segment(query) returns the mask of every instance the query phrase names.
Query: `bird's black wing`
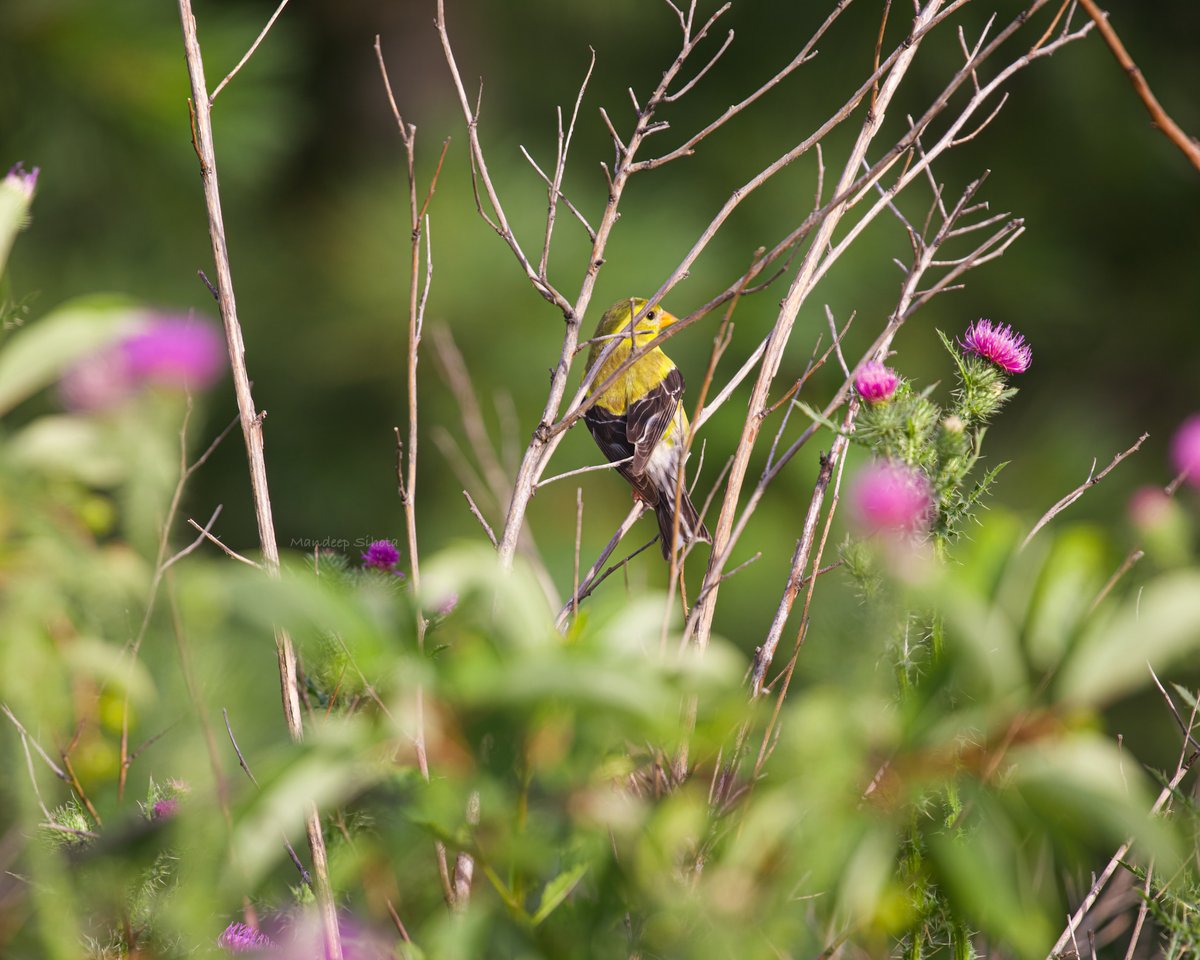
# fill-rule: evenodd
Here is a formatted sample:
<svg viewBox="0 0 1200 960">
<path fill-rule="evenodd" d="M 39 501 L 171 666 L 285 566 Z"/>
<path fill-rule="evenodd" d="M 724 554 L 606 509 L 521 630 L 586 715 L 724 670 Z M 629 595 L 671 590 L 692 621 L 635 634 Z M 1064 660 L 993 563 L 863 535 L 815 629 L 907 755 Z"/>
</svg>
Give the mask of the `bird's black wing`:
<svg viewBox="0 0 1200 960">
<path fill-rule="evenodd" d="M 615 414 L 597 403 L 585 413 L 584 420 L 597 445 L 609 462 L 628 461 L 635 453 L 634 445 L 627 440 L 627 428 L 628 418 L 622 414 Z M 617 466 L 618 472 L 631 484 L 637 497 L 653 507 L 658 503 L 658 491 L 644 474 L 632 474 L 630 461 Z"/>
<path fill-rule="evenodd" d="M 630 472 L 636 476 L 642 475 L 653 450 L 657 446 L 676 414 L 685 388 L 684 378 L 678 368 L 672 368 L 662 381 L 643 396 L 629 405 L 627 416 L 626 438 L 634 458 L 630 465 Z"/>
</svg>

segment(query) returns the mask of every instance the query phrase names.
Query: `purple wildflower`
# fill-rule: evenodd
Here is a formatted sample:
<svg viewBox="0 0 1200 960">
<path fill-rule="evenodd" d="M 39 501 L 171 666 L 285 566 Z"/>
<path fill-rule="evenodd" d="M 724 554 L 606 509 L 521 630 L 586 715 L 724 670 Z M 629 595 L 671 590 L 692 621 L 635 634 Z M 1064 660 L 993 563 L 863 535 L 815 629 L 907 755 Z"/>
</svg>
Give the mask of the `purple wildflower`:
<svg viewBox="0 0 1200 960">
<path fill-rule="evenodd" d="M 121 349 L 134 381 L 203 389 L 211 386 L 223 371 L 226 357 L 224 340 L 213 326 L 178 316 L 158 316 L 142 331 L 127 338 L 121 343 Z"/>
<path fill-rule="evenodd" d="M 147 385 L 202 389 L 210 387 L 222 373 L 226 361 L 224 343 L 220 333 L 209 323 L 182 317 L 156 314 L 149 317 L 141 327 L 121 340 L 83 358 L 65 372 L 60 383 L 60 393 L 66 406 L 71 410 L 94 411 L 112 408 Z"/>
<path fill-rule="evenodd" d="M 1168 517 L 1172 510 L 1172 500 L 1160 486 L 1141 486 L 1130 496 L 1127 507 L 1129 519 L 1136 528 L 1147 530 L 1156 527 Z"/>
<path fill-rule="evenodd" d="M 158 800 L 154 803 L 151 809 L 151 820 L 164 820 L 174 816 L 178 809 L 178 800 L 175 798 L 166 798 Z"/>
<path fill-rule="evenodd" d="M 880 403 L 891 398 L 899 383 L 899 378 L 895 371 L 878 361 L 869 361 L 861 367 L 855 381 L 855 388 L 862 399 L 871 404 Z"/>
<path fill-rule="evenodd" d="M 876 461 L 859 473 L 850 492 L 853 512 L 860 526 L 868 532 L 916 532 L 925 528 L 931 519 L 933 504 L 929 481 L 920 470 L 900 463 L 888 461 Z"/>
<path fill-rule="evenodd" d="M 1173 436 L 1170 449 L 1171 460 L 1177 472 L 1183 475 L 1190 486 L 1200 487 L 1200 412 L 1185 419 Z"/>
<path fill-rule="evenodd" d="M 993 363 L 1008 373 L 1023 373 L 1030 367 L 1032 360 L 1032 351 L 1022 335 L 1015 331 L 1008 324 L 1000 325 L 986 319 L 980 319 L 969 326 L 959 345 L 967 352 L 975 354 Z"/>
<path fill-rule="evenodd" d="M 366 552 L 361 555 L 362 564 L 366 568 L 371 568 L 403 575 L 394 569 L 400 558 L 399 552 L 393 543 L 387 540 L 378 540 L 371 543 Z"/>
<path fill-rule="evenodd" d="M 437 615 L 445 617 L 454 611 L 459 601 L 459 597 L 457 593 L 452 593 L 441 600 L 436 609 Z"/>
<path fill-rule="evenodd" d="M 276 946 L 269 937 L 246 924 L 237 921 L 228 925 L 218 939 L 218 945 L 232 953 L 262 951 Z"/>
<path fill-rule="evenodd" d="M 26 201 L 32 199 L 41 168 L 35 167 L 30 171 L 25 170 L 22 162 L 18 162 L 8 172 L 3 182 L 5 186 L 13 188 L 19 192 Z"/>
</svg>

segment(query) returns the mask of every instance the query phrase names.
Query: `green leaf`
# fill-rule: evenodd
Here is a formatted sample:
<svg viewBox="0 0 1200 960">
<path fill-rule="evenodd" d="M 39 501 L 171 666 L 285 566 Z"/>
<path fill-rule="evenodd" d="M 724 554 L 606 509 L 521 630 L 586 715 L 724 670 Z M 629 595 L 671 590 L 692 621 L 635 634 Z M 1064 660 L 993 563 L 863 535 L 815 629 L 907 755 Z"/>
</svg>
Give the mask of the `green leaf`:
<svg viewBox="0 0 1200 960">
<path fill-rule="evenodd" d="M 144 315 L 129 300 L 112 296 L 94 296 L 74 300 L 11 336 L 0 355 L 0 417 L 39 390 L 52 383 L 75 362 L 137 326 Z"/>
<path fill-rule="evenodd" d="M 586 873 L 590 866 L 586 863 L 581 863 L 564 871 L 548 883 L 544 888 L 539 906 L 532 918 L 532 922 L 535 927 L 546 919 L 557 907 L 561 905 L 574 889 Z"/>
<path fill-rule="evenodd" d="M 1200 649 L 1200 570 L 1183 570 L 1163 575 L 1133 593 L 1112 616 L 1100 622 L 1079 641 L 1060 674 L 1059 688 L 1064 699 L 1087 704 L 1103 703 L 1125 695 L 1150 681 L 1147 663 L 1160 672 L 1173 661 Z"/>
</svg>

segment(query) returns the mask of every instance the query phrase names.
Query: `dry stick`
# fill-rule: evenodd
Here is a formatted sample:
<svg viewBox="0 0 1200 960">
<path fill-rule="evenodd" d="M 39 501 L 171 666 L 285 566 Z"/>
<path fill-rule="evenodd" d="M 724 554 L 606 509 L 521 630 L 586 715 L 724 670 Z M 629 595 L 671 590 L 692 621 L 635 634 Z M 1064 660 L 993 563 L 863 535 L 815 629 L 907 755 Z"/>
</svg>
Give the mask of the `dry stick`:
<svg viewBox="0 0 1200 960">
<path fill-rule="evenodd" d="M 643 501 L 637 501 L 599 556 L 583 576 L 580 585 L 570 600 L 562 608 L 556 618 L 556 629 L 562 630 L 573 608 L 590 594 L 593 589 L 604 577 L 597 578 L 598 572 L 629 530 L 643 514 L 647 508 Z"/>
<path fill-rule="evenodd" d="M 553 482 L 586 473 L 613 469 L 619 466 L 624 465 L 632 461 L 633 455 L 622 459 L 598 464 L 594 464 L 564 472 L 539 481 L 535 486 L 535 491 L 539 490 Z"/>
<path fill-rule="evenodd" d="M 282 0 L 258 36 L 238 63 L 213 91 L 209 98 L 210 107 L 222 90 L 242 68 L 255 52 L 285 8 L 289 0 Z"/>
<path fill-rule="evenodd" d="M 562 126 L 562 112 L 560 107 L 557 111 L 558 123 L 558 142 L 554 177 L 549 186 L 548 208 L 543 246 L 538 268 L 538 276 L 546 280 L 548 262 L 556 217 L 557 205 L 561 192 L 561 186 L 570 145 L 582 100 L 595 65 L 596 55 L 592 48 L 590 62 L 576 98 L 570 121 L 565 135 Z"/>
<path fill-rule="evenodd" d="M 763 767 L 773 751 L 779 735 L 779 718 L 810 622 L 809 614 L 817 580 L 820 574 L 829 568 L 820 568 L 821 562 L 840 497 L 840 487 L 846 460 L 843 454 L 838 460 L 833 485 L 833 494 L 820 541 L 813 556 L 812 571 L 806 581 L 808 588 L 801 614 L 801 622 L 796 635 L 792 654 L 782 674 L 782 678 L 774 709 L 765 731 L 755 764 L 753 780 L 757 781 Z"/>
<path fill-rule="evenodd" d="M 470 510 L 473 515 L 480 524 L 484 531 L 493 548 L 497 546 L 497 541 L 494 532 L 491 527 L 483 516 L 474 500 L 468 490 L 463 489 L 463 494 L 467 501 Z"/>
<path fill-rule="evenodd" d="M 417 370 L 426 299 L 431 285 L 433 265 L 426 212 L 435 190 L 448 144 L 446 140 L 423 202 L 418 203 L 415 169 L 415 125 L 405 123 L 397 105 L 382 53 L 380 36 L 376 35 L 374 48 L 385 91 L 404 147 L 409 191 L 410 236 L 407 366 L 408 435 L 406 452 L 402 449 L 399 428 L 394 428 L 397 448 L 397 480 L 404 512 L 411 573 L 411 587 L 415 597 L 414 612 L 418 653 L 423 656 L 428 622 L 421 607 L 420 596 L 420 569 L 415 506 L 418 446 L 418 417 Z M 424 728 L 423 686 L 416 687 L 416 727 L 414 742 L 420 774 L 427 783 L 430 779 Z M 455 905 L 455 892 L 450 879 L 445 846 L 441 841 L 435 841 L 435 850 L 445 899 L 448 905 Z M 421 242 L 423 228 L 426 239 L 426 266 L 423 291 L 421 280 Z M 402 461 L 407 473 L 401 472 Z"/>
<path fill-rule="evenodd" d="M 731 298 L 713 342 L 707 367 L 698 392 L 692 419 L 693 423 L 685 433 L 673 495 L 674 501 L 668 579 L 669 588 L 660 630 L 660 648 L 665 649 L 668 629 L 675 598 L 677 583 L 682 586 L 682 563 L 692 544 L 687 544 L 682 556 L 678 548 L 682 504 L 686 474 L 685 466 L 690 453 L 718 363 L 730 345 L 732 338 L 732 318 L 743 291 L 739 291 L 739 295 Z M 760 247 L 754 254 L 755 262 L 762 255 L 763 251 Z M 687 612 L 685 603 L 684 618 Z"/>
<path fill-rule="evenodd" d="M 193 135 L 206 201 L 220 303 L 243 436 L 246 446 L 259 538 L 268 577 L 279 578 L 279 555 L 273 522 L 263 448 L 262 420 L 254 405 L 245 359 L 242 333 L 237 313 L 218 185 L 209 100 L 191 0 L 178 0 L 192 96 Z M 329 881 L 327 856 L 319 812 L 311 803 L 305 818 L 326 953 L 330 960 L 343 960 L 336 909 Z M 288 631 L 277 627 L 275 631 L 284 715 L 290 736 L 295 742 L 303 739 L 303 722 L 300 708 L 296 654 Z"/>
<path fill-rule="evenodd" d="M 573 580 L 573 586 L 571 603 L 572 607 L 571 615 L 574 620 L 578 615 L 579 572 L 583 515 L 583 492 L 582 487 L 577 487 L 577 506 L 574 547 Z"/>
<path fill-rule="evenodd" d="M 1132 446 L 1115 456 L 1108 466 L 1098 474 L 1095 473 L 1095 459 L 1086 481 L 1054 504 L 1037 522 L 1023 541 L 1020 550 L 1024 549 L 1047 523 L 1081 497 L 1090 489 L 1097 484 L 1124 459 L 1137 451 L 1148 437 L 1150 433 L 1143 433 Z"/>
<path fill-rule="evenodd" d="M 793 558 L 785 589 L 764 643 L 757 651 L 751 682 L 751 697 L 755 698 L 761 693 L 766 674 L 798 592 L 803 571 L 807 567 L 826 486 L 829 480 L 826 470 L 837 464 L 839 470 L 847 446 L 846 437 L 852 432 L 858 409 L 857 401 L 852 399 L 841 432 L 835 441 L 828 458 L 823 458 L 819 477 Z M 944 222 L 934 237 L 928 242 L 909 229 L 915 252 L 914 264 L 907 271 L 893 318 L 909 316 L 909 311 L 917 297 L 919 284 L 927 272 L 939 262 L 936 258 L 943 243 L 960 231 L 956 226 L 960 217 L 968 211 L 968 203 L 975 193 L 980 181 L 976 181 L 967 187 L 956 206 L 945 214 Z M 876 343 L 860 362 L 883 359 L 890 347 L 896 328 L 890 322 L 887 327 L 890 333 Z M 830 350 L 838 350 L 840 360 L 840 337 L 836 337 Z M 847 382 L 853 380 L 847 371 Z"/>
<path fill-rule="evenodd" d="M 753 447 L 760 430 L 770 388 L 779 369 L 786 346 L 800 308 L 811 289 L 817 267 L 845 210 L 840 207 L 833 209 L 817 228 L 811 245 L 786 296 L 763 358 L 748 406 L 750 413 L 745 422 L 726 489 L 726 495 L 713 536 L 712 552 L 701 590 L 709 588 L 693 609 L 684 636 L 691 635 L 700 650 L 707 646 L 722 573 L 733 528 L 734 516 Z M 888 106 L 919 47 L 915 42 L 900 56 L 880 87 L 875 111 L 866 117 L 834 191 L 840 195 L 851 184 L 872 140 L 878 131 Z M 940 0 L 931 0 L 916 18 L 914 29 L 919 28 L 938 11 Z"/>
<path fill-rule="evenodd" d="M 224 552 L 230 558 L 260 570 L 261 564 L 242 555 L 231 549 L 221 540 L 210 532 L 208 528 L 200 526 L 194 519 L 188 518 L 187 523 L 199 532 L 202 538 L 211 542 Z"/>
<path fill-rule="evenodd" d="M 1093 0 L 1078 0 L 1079 4 L 1096 25 L 1102 37 L 1123 70 L 1129 78 L 1138 96 L 1142 100 L 1154 123 L 1185 156 L 1196 169 L 1200 172 L 1200 142 L 1186 134 L 1165 111 L 1159 103 L 1142 73 L 1130 56 L 1109 21 L 1107 14 L 1100 10 Z"/>
</svg>

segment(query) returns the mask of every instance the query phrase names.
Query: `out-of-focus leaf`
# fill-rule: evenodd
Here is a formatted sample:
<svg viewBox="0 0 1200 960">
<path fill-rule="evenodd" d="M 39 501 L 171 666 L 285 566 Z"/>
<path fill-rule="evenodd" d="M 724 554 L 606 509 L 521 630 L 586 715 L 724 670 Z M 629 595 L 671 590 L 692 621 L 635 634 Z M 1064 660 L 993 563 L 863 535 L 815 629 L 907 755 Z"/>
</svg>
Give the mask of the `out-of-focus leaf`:
<svg viewBox="0 0 1200 960">
<path fill-rule="evenodd" d="M 1028 890 L 1026 878 L 1015 875 L 1011 856 L 1013 839 L 989 825 L 978 830 L 957 834 L 940 834 L 931 838 L 930 853 L 952 902 L 959 904 L 969 920 L 1021 958 L 1045 957 L 1057 934 L 1044 915 L 1026 898 L 1020 897 L 1019 891 Z"/>
<path fill-rule="evenodd" d="M 358 725 L 341 722 L 327 724 L 309 733 L 304 744 L 290 747 L 285 763 L 276 772 L 265 774 L 258 769 L 260 789 L 240 816 L 236 819 L 230 841 L 234 853 L 231 861 L 241 881 L 251 889 L 273 865 L 286 855 L 283 836 L 303 836 L 305 820 L 315 805 L 319 809 L 331 809 L 344 802 L 384 773 L 368 762 L 362 752 L 366 744 Z"/>
<path fill-rule="evenodd" d="M 97 638 L 81 638 L 71 643 L 64 652 L 67 665 L 73 671 L 101 682 L 102 685 L 124 693 L 135 703 L 146 703 L 155 696 L 155 686 L 149 671 L 141 660 L 133 660 L 121 648 Z"/>
<path fill-rule="evenodd" d="M 1100 622 L 1078 642 L 1060 673 L 1058 687 L 1062 698 L 1078 703 L 1099 704 L 1131 692 L 1150 681 L 1149 664 L 1161 673 L 1172 661 L 1200 649 L 1200 570 L 1180 570 L 1162 575 L 1129 597 L 1115 613 Z"/>
<path fill-rule="evenodd" d="M 1056 663 L 1067 649 L 1106 577 L 1104 540 L 1094 528 L 1071 527 L 1057 537 L 1041 570 L 1026 626 L 1026 641 L 1031 657 L 1038 666 L 1045 669 Z"/>
<path fill-rule="evenodd" d="M 103 423 L 84 418 L 62 415 L 50 415 L 37 418 L 13 437 L 8 446 L 8 453 L 14 463 L 51 475 L 72 477 L 89 486 L 112 487 L 126 478 L 129 464 L 112 441 L 112 434 Z"/>
<path fill-rule="evenodd" d="M 1138 855 L 1155 858 L 1160 869 L 1170 871 L 1178 858 L 1173 836 L 1164 821 L 1150 815 L 1153 799 L 1146 776 L 1110 741 L 1086 732 L 1018 748 L 1012 752 L 1013 766 L 1008 783 L 1037 818 L 1043 829 L 1052 830 L 1058 839 L 1074 838 L 1082 844 L 1100 841 L 1114 848 L 1129 838 L 1136 836 Z"/>
<path fill-rule="evenodd" d="M 0 416 L 37 391 L 52 383 L 72 364 L 137 326 L 144 315 L 127 299 L 114 296 L 91 296 L 71 301 L 10 337 L 0 353 Z"/>
<path fill-rule="evenodd" d="M 547 883 L 543 890 L 539 905 L 532 918 L 532 923 L 536 926 L 546 919 L 570 894 L 583 877 L 589 868 L 589 864 L 582 863 L 569 868 Z"/>
</svg>

